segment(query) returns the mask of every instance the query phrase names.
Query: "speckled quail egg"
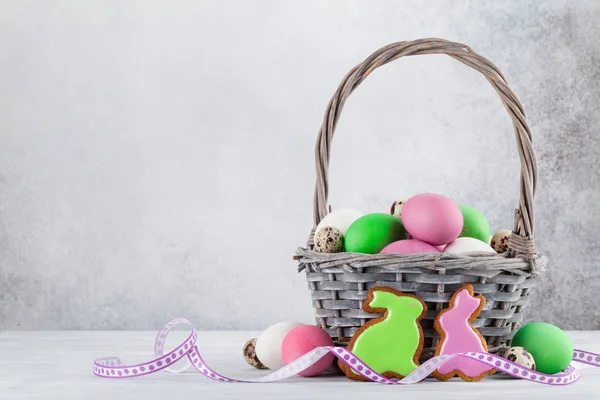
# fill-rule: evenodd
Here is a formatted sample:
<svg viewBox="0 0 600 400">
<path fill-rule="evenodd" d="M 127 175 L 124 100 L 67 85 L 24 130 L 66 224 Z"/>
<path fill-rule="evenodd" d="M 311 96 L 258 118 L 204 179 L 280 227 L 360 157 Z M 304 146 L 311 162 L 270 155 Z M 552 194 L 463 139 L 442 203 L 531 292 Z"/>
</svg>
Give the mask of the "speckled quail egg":
<svg viewBox="0 0 600 400">
<path fill-rule="evenodd" d="M 344 236 L 342 232 L 337 228 L 327 226 L 329 227 L 324 227 L 318 231 L 314 239 L 315 251 L 319 253 L 336 253 L 344 251 Z"/>
<path fill-rule="evenodd" d="M 399 217 L 401 217 L 401 212 L 402 208 L 406 202 L 408 200 L 406 199 L 401 199 L 403 200 L 398 200 L 393 203 L 390 208 L 390 214 Z"/>
<path fill-rule="evenodd" d="M 512 232 L 507 229 L 502 229 L 495 233 L 492 237 L 490 242 L 490 246 L 498 253 L 505 253 L 508 249 L 508 242 Z"/>
<path fill-rule="evenodd" d="M 504 354 L 504 358 L 508 359 L 508 360 L 525 367 L 530 369 L 535 370 L 535 361 L 532 355 L 522 347 L 515 346 L 508 349 Z"/>
</svg>

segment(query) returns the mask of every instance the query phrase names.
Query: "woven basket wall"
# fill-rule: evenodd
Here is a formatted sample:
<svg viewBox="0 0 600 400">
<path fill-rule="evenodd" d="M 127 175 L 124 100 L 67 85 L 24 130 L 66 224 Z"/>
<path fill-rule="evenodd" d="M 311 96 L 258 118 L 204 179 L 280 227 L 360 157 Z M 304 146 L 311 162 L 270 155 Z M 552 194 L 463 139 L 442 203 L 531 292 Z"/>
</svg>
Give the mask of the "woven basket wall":
<svg viewBox="0 0 600 400">
<path fill-rule="evenodd" d="M 440 39 L 422 39 L 414 41 L 395 43 L 379 49 L 348 73 L 329 102 L 316 144 L 316 161 L 317 177 L 314 201 L 314 227 L 331 209 L 327 206 L 328 190 L 328 171 L 332 138 L 345 101 L 355 88 L 375 69 L 401 57 L 428 54 L 445 54 L 482 73 L 499 95 L 513 122 L 518 151 L 521 160 L 520 199 L 515 214 L 513 231 L 509 243 L 509 251 L 502 254 L 459 254 L 431 253 L 406 255 L 394 254 L 370 254 L 347 253 L 325 254 L 313 252 L 313 228 L 306 247 L 298 248 L 295 258 L 299 263 L 299 271 L 305 270 L 311 293 L 318 325 L 325 329 L 338 345 L 344 345 L 365 322 L 380 315 L 368 314 L 362 310 L 362 303 L 371 287 L 387 286 L 403 292 L 415 294 L 426 302 L 428 311 L 422 322 L 425 339 L 422 361 L 432 356 L 439 339 L 433 327 L 433 321 L 439 311 L 448 306 L 452 294 L 465 283 L 473 284 L 476 295 L 484 295 L 487 301 L 485 307 L 474 324 L 486 339 L 490 352 L 501 352 L 507 347 L 521 320 L 538 273 L 543 270 L 547 262 L 547 258 L 536 254 L 533 241 L 534 225 L 533 204 L 537 174 L 531 134 L 522 105 L 508 86 L 504 77 L 494 64 L 465 45 Z"/>
</svg>

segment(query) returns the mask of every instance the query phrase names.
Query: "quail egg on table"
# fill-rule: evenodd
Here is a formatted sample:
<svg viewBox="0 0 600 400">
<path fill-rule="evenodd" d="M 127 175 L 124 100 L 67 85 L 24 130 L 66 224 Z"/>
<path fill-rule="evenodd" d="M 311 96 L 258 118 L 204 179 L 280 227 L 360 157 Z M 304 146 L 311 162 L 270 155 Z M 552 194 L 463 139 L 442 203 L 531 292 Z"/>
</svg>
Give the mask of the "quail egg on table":
<svg viewBox="0 0 600 400">
<path fill-rule="evenodd" d="M 504 358 L 508 359 L 508 360 L 525 367 L 530 369 L 535 370 L 535 361 L 532 355 L 522 347 L 516 346 L 508 349 L 504 354 Z"/>
</svg>

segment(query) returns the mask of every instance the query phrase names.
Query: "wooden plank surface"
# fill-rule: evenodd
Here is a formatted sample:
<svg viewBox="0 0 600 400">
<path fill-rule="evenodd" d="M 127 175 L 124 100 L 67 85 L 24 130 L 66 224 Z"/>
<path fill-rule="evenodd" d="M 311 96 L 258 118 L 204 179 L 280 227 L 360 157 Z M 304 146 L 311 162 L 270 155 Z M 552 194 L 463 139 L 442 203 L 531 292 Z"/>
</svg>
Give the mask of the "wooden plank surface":
<svg viewBox="0 0 600 400">
<path fill-rule="evenodd" d="M 210 381 L 193 371 L 175 375 L 163 372 L 148 376 L 125 380 L 108 380 L 95 377 L 90 371 L 94 357 L 117 355 L 131 364 L 152 358 L 154 332 L 23 332 L 0 332 L 0 399 L 83 399 L 87 400 L 102 399 L 138 399 L 151 400 L 158 399 L 181 400 L 250 398 L 263 399 L 345 399 L 358 396 L 372 396 L 377 399 L 398 399 L 405 395 L 410 399 L 448 399 L 481 398 L 487 400 L 532 398 L 561 399 L 573 396 L 584 398 L 600 398 L 600 369 L 579 365 L 583 376 L 580 381 L 568 387 L 548 387 L 503 376 L 489 377 L 478 383 L 466 383 L 456 380 L 449 382 L 428 381 L 407 387 L 394 387 L 370 383 L 350 382 L 343 377 L 302 378 L 296 377 L 283 382 L 271 384 L 229 384 Z M 252 369 L 243 360 L 241 349 L 246 339 L 256 336 L 256 332 L 200 332 L 198 342 L 200 350 L 208 364 L 219 372 L 230 377 L 245 378 L 259 377 L 267 372 Z M 600 353 L 600 332 L 570 332 L 576 347 Z M 168 339 L 167 344 L 172 346 L 186 335 L 185 331 L 175 331 Z"/>
</svg>

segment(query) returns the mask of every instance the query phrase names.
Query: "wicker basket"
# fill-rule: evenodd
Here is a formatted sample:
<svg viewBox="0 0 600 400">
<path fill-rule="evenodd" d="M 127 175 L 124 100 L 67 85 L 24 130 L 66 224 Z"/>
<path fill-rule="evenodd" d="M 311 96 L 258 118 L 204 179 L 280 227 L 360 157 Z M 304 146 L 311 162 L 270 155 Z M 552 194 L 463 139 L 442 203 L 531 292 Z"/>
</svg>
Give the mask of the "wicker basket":
<svg viewBox="0 0 600 400">
<path fill-rule="evenodd" d="M 314 200 L 314 226 L 332 209 L 327 206 L 328 190 L 328 171 L 331 141 L 345 101 L 355 88 L 375 69 L 401 57 L 425 54 L 446 54 L 483 74 L 499 95 L 513 122 L 521 162 L 520 201 L 515 212 L 514 227 L 509 244 L 509 251 L 502 254 L 459 254 L 431 253 L 407 255 L 393 254 L 368 254 L 348 253 L 322 254 L 313 251 L 314 227 L 306 247 L 298 248 L 295 258 L 299 263 L 299 271 L 305 270 L 311 292 L 318 325 L 325 329 L 338 345 L 344 345 L 365 322 L 378 316 L 362 311 L 362 303 L 371 287 L 387 286 L 403 292 L 415 294 L 427 303 L 428 311 L 422 322 L 425 339 L 422 361 L 432 356 L 439 337 L 433 328 L 433 322 L 438 312 L 447 307 L 452 293 L 466 283 L 472 283 L 477 295 L 484 295 L 487 301 L 485 307 L 473 325 L 478 328 L 487 341 L 490 352 L 500 352 L 507 347 L 522 318 L 538 273 L 544 269 L 548 258 L 536 254 L 533 241 L 533 200 L 536 187 L 536 163 L 529 126 L 522 106 L 495 65 L 465 45 L 440 39 L 423 39 L 414 41 L 394 43 L 378 50 L 348 73 L 329 102 L 316 144 L 316 163 L 317 177 Z"/>
</svg>

